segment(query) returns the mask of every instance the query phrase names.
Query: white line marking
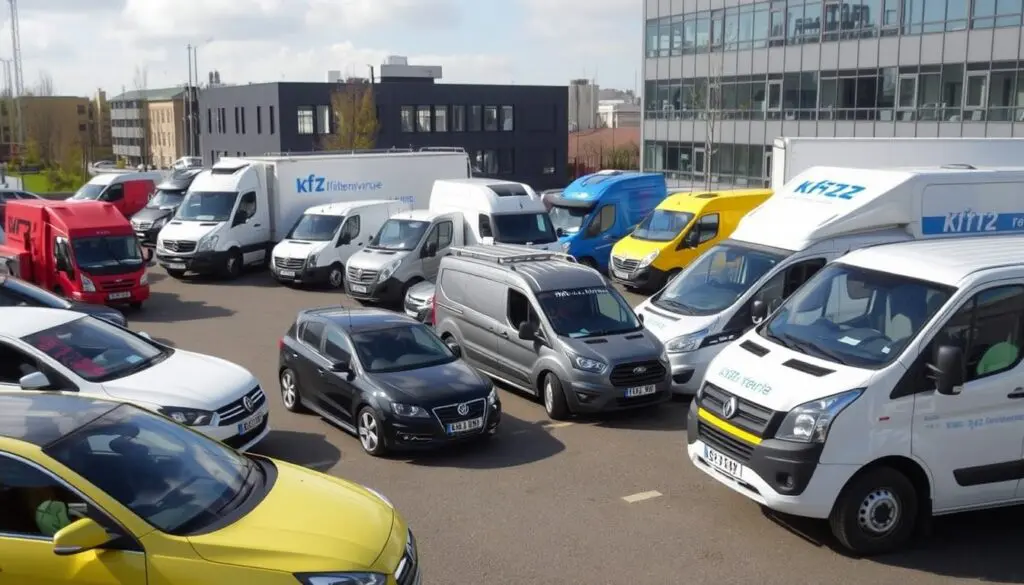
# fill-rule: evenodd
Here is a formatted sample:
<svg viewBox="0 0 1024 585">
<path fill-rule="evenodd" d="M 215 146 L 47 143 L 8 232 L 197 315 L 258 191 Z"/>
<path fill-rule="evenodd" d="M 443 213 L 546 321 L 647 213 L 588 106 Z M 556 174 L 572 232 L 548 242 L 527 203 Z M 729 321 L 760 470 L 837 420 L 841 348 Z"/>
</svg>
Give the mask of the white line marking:
<svg viewBox="0 0 1024 585">
<path fill-rule="evenodd" d="M 662 496 L 661 492 L 655 491 L 647 491 L 623 497 L 621 498 L 628 503 L 635 503 L 655 498 Z"/>
<path fill-rule="evenodd" d="M 570 422 L 560 422 L 558 423 L 551 423 L 544 426 L 550 429 L 562 428 L 574 425 L 574 423 Z"/>
</svg>

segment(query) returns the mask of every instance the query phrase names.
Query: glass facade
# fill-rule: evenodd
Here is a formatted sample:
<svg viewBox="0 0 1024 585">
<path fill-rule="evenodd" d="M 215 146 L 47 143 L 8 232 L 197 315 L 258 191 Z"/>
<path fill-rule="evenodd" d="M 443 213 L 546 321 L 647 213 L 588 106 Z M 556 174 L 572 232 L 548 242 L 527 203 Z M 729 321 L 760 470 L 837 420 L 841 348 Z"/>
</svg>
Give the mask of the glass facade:
<svg viewBox="0 0 1024 585">
<path fill-rule="evenodd" d="M 663 171 L 678 182 L 710 180 L 739 185 L 768 184 L 771 142 L 779 136 L 1024 136 L 1024 0 L 776 0 L 772 1 L 710 0 L 711 10 L 695 11 L 686 6 L 680 14 L 657 14 L 657 9 L 676 2 L 646 0 L 644 115 L 644 170 Z"/>
</svg>

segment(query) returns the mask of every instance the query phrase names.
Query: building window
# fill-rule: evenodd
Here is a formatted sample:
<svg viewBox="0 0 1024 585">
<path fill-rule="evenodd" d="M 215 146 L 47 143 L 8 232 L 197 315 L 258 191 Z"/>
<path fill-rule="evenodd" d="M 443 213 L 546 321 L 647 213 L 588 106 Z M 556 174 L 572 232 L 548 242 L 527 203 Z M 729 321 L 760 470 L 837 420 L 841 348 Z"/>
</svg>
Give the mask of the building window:
<svg viewBox="0 0 1024 585">
<path fill-rule="evenodd" d="M 86 106 L 81 104 L 77 105 L 77 113 L 80 115 L 84 115 L 86 112 Z"/>
<path fill-rule="evenodd" d="M 506 105 L 501 107 L 500 112 L 500 127 L 502 131 L 510 132 L 514 130 L 514 106 Z"/>
<path fill-rule="evenodd" d="M 219 108 L 219 119 L 220 133 L 225 134 L 227 133 L 227 127 L 226 108 Z"/>
<path fill-rule="evenodd" d="M 484 123 L 483 126 L 484 130 L 489 132 L 498 130 L 498 110 L 497 106 L 485 106 L 483 114 Z"/>
<path fill-rule="evenodd" d="M 213 132 L 212 115 L 212 111 L 209 107 L 207 110 L 207 125 L 208 129 L 207 133 L 210 134 L 214 133 Z"/>
<path fill-rule="evenodd" d="M 515 170 L 515 150 L 511 148 L 507 148 L 499 150 L 498 172 L 502 174 L 512 174 Z"/>
<path fill-rule="evenodd" d="M 481 170 L 484 174 L 493 175 L 498 174 L 498 158 L 497 153 L 494 149 L 483 150 L 480 156 L 480 166 Z"/>
<path fill-rule="evenodd" d="M 317 123 L 318 133 L 322 135 L 327 135 L 331 133 L 331 126 L 330 107 L 326 105 L 319 105 L 317 108 Z"/>
<path fill-rule="evenodd" d="M 314 109 L 310 106 L 299 107 L 297 111 L 297 131 L 299 135 L 313 135 L 315 130 L 314 117 Z"/>
<path fill-rule="evenodd" d="M 448 107 L 443 105 L 434 106 L 434 132 L 448 132 Z"/>
<path fill-rule="evenodd" d="M 416 132 L 429 133 L 431 130 L 431 110 L 430 106 L 418 106 L 417 111 L 417 123 Z"/>
<path fill-rule="evenodd" d="M 555 149 L 545 150 L 544 154 L 542 170 L 542 174 L 547 175 L 551 175 L 555 174 L 557 157 L 557 150 Z"/>
<path fill-rule="evenodd" d="M 239 108 L 235 106 L 234 111 L 234 121 L 235 135 L 240 134 L 240 123 Z"/>
<path fill-rule="evenodd" d="M 464 105 L 453 105 L 451 111 L 452 115 L 451 128 L 452 132 L 464 132 L 466 128 L 465 127 L 466 110 Z"/>
<path fill-rule="evenodd" d="M 262 107 L 257 105 L 256 110 L 256 124 L 257 134 L 262 134 Z"/>
<path fill-rule="evenodd" d="M 469 106 L 468 129 L 471 132 L 480 132 L 482 125 L 481 119 L 482 115 L 482 106 L 477 105 Z"/>
<path fill-rule="evenodd" d="M 276 130 L 275 106 L 269 106 L 268 116 L 269 134 L 274 135 Z"/>
<path fill-rule="evenodd" d="M 241 129 L 241 134 L 246 134 L 246 120 L 245 107 L 240 107 Z"/>
<path fill-rule="evenodd" d="M 402 132 L 410 133 L 415 131 L 415 108 L 412 106 L 401 106 L 401 128 Z"/>
</svg>

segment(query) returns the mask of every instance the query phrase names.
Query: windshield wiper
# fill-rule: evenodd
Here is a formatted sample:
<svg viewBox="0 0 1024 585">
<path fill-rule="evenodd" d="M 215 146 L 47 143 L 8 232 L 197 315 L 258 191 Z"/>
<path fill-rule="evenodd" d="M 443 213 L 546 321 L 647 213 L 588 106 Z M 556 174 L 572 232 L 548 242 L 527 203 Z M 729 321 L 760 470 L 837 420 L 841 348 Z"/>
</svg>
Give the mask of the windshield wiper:
<svg viewBox="0 0 1024 585">
<path fill-rule="evenodd" d="M 819 354 L 837 363 L 844 365 L 850 365 L 848 361 L 833 351 L 823 348 L 816 344 L 806 342 L 803 344 L 814 352 Z"/>
<path fill-rule="evenodd" d="M 255 482 L 250 482 L 253 472 L 258 465 L 247 457 L 245 460 L 248 465 L 247 470 L 242 480 L 242 484 L 237 492 L 214 512 L 214 517 L 220 517 L 225 513 L 236 508 L 244 502 L 245 502 L 255 488 Z"/>
<path fill-rule="evenodd" d="M 667 299 L 663 297 L 660 297 L 652 301 L 657 306 L 667 305 L 676 308 L 682 315 L 694 315 L 694 312 L 687 306 L 675 300 Z"/>
</svg>

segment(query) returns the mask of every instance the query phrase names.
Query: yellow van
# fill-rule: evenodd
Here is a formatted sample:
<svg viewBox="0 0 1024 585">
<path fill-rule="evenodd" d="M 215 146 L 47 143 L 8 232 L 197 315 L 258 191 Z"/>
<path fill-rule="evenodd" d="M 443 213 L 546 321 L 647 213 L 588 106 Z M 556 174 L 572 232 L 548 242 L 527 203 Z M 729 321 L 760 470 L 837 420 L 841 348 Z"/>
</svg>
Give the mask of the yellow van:
<svg viewBox="0 0 1024 585">
<path fill-rule="evenodd" d="M 609 274 L 613 280 L 630 288 L 651 291 L 659 290 L 678 272 L 712 246 L 731 235 L 742 217 L 773 195 L 769 188 L 707 192 L 677 193 L 669 196 L 641 221 L 631 233 L 616 243 L 612 250 Z"/>
</svg>

